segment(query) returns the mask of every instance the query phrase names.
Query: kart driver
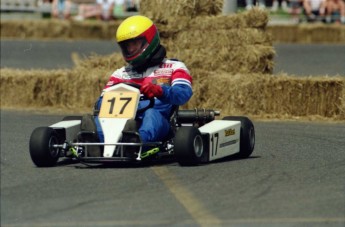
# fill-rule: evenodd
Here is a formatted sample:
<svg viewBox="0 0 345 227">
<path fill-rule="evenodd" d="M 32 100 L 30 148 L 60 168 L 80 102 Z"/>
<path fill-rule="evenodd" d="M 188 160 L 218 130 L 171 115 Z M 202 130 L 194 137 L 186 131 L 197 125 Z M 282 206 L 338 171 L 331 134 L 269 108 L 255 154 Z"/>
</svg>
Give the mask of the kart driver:
<svg viewBox="0 0 345 227">
<path fill-rule="evenodd" d="M 122 82 L 129 82 L 141 85 L 140 92 L 148 98 L 155 98 L 155 106 L 136 117 L 142 120 L 139 129 L 139 134 L 141 142 L 154 142 L 163 140 L 168 134 L 170 127 L 169 119 L 173 106 L 185 104 L 192 97 L 192 79 L 187 68 L 184 63 L 175 59 L 170 59 L 166 58 L 166 48 L 160 44 L 159 33 L 156 26 L 148 17 L 137 15 L 128 18 L 121 23 L 117 30 L 116 37 L 117 42 L 121 48 L 123 57 L 128 64 L 114 71 L 105 87 L 106 88 Z M 139 109 L 148 105 L 148 100 L 139 102 Z M 103 140 L 99 124 L 96 122 L 99 136 L 101 141 Z M 97 104 L 99 110 L 102 97 L 102 94 Z"/>
</svg>

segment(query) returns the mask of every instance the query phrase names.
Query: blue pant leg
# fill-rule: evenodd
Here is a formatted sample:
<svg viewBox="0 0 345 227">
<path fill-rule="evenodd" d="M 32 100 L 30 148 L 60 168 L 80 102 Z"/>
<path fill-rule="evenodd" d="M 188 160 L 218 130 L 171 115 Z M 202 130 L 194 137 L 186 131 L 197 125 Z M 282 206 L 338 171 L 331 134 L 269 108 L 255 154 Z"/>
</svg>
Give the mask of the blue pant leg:
<svg viewBox="0 0 345 227">
<path fill-rule="evenodd" d="M 104 142 L 104 136 L 101 125 L 99 121 L 99 119 L 98 115 L 96 116 L 95 116 L 94 120 L 96 125 L 97 131 L 98 136 L 100 140 L 100 142 Z M 101 111 L 100 110 L 103 97 L 101 95 L 97 101 L 95 105 L 95 110 Z"/>
<path fill-rule="evenodd" d="M 169 132 L 170 125 L 168 120 L 157 110 L 153 108 L 146 110 L 143 116 L 142 124 L 139 129 L 139 133 L 142 141 L 145 142 L 154 142 L 163 140 L 168 134 Z"/>
<path fill-rule="evenodd" d="M 99 117 L 97 116 L 96 115 L 94 119 L 96 126 L 97 130 L 97 134 L 99 138 L 100 142 L 104 142 L 104 136 L 103 131 L 101 125 L 99 121 Z"/>
</svg>

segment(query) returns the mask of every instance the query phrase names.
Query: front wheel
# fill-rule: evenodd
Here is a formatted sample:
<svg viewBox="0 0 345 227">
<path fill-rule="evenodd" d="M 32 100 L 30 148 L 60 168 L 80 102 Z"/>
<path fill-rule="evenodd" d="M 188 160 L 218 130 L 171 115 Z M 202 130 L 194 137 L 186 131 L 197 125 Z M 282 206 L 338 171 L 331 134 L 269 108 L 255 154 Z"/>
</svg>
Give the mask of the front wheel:
<svg viewBox="0 0 345 227">
<path fill-rule="evenodd" d="M 223 118 L 223 120 L 239 121 L 241 122 L 240 141 L 240 151 L 235 155 L 239 158 L 248 158 L 252 153 L 254 149 L 255 143 L 255 133 L 254 126 L 252 122 L 249 118 L 242 116 L 228 116 Z"/>
<path fill-rule="evenodd" d="M 58 148 L 54 148 L 53 145 L 60 143 L 59 142 L 58 136 L 55 130 L 51 128 L 47 127 L 39 127 L 34 130 L 31 135 L 30 140 L 30 155 L 32 160 L 37 167 L 50 167 L 55 166 L 59 158 L 59 150 Z"/>
<path fill-rule="evenodd" d="M 193 127 L 182 127 L 177 130 L 174 141 L 174 152 L 176 157 L 179 164 L 183 166 L 191 166 L 200 164 L 202 161 L 203 156 L 205 151 L 204 152 L 203 140 L 200 132 L 197 128 Z"/>
</svg>

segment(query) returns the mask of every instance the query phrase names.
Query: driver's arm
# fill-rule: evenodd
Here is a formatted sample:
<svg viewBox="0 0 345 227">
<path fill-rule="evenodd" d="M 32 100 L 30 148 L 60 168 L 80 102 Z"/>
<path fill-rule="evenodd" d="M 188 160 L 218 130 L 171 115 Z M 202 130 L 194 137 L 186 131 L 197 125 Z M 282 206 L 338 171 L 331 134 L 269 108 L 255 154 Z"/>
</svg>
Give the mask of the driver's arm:
<svg viewBox="0 0 345 227">
<path fill-rule="evenodd" d="M 171 82 L 171 86 L 162 86 L 163 91 L 163 95 L 159 98 L 162 102 L 166 102 L 175 105 L 182 105 L 186 103 L 192 96 L 193 95 L 192 86 L 192 77 L 185 71 L 181 69 L 179 69 L 174 71 L 172 75 Z"/>
<path fill-rule="evenodd" d="M 190 75 L 186 71 L 182 69 L 178 69 L 173 72 L 171 79 L 171 86 L 167 86 L 165 85 L 161 86 L 150 83 L 146 84 L 141 87 L 141 92 L 148 97 L 156 97 L 164 103 L 168 103 L 174 105 L 182 105 L 186 103 L 191 97 L 193 93 L 191 83 L 192 85 L 192 79 Z"/>
</svg>

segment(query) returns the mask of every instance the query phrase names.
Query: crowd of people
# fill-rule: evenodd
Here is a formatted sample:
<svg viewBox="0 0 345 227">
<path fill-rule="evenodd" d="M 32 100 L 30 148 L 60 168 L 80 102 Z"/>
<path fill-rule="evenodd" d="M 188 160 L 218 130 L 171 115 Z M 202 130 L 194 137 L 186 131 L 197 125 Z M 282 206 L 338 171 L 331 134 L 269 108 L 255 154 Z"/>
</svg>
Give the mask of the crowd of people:
<svg viewBox="0 0 345 227">
<path fill-rule="evenodd" d="M 71 19 L 80 21 L 86 19 L 93 18 L 105 21 L 108 21 L 116 18 L 120 18 L 124 17 L 124 14 L 130 12 L 138 12 L 139 4 L 139 0 L 96 0 L 80 1 L 80 4 L 77 4 L 78 9 L 76 15 L 72 15 L 71 11 L 73 2 L 70 0 L 46 0 L 50 2 L 52 7 L 51 14 L 53 18 Z"/>
<path fill-rule="evenodd" d="M 247 10 L 251 9 L 252 7 L 257 6 L 262 9 L 268 9 L 273 12 L 276 12 L 280 9 L 289 13 L 294 20 L 300 21 L 304 19 L 308 22 L 312 22 L 321 21 L 327 23 L 341 23 L 345 24 L 345 0 L 241 0 L 237 0 L 244 3 Z M 95 18 L 100 20 L 107 21 L 118 18 L 125 18 L 128 13 L 138 12 L 139 4 L 139 0 L 94 0 L 80 1 L 76 15 L 71 16 L 72 0 L 50 0 L 52 7 L 52 11 L 51 13 L 52 17 L 57 18 L 71 19 L 80 21 L 91 18 Z"/>
<path fill-rule="evenodd" d="M 345 24 L 345 0 L 273 0 L 272 4 L 268 7 L 269 6 L 265 4 L 269 1 L 263 0 L 245 0 L 245 6 L 247 10 L 253 8 L 251 7 L 257 6 L 262 9 L 269 8 L 272 12 L 276 12 L 279 8 L 291 14 L 293 18 L 301 20 L 300 16 L 303 15 L 307 22 L 314 22 L 318 21 L 328 23 L 341 23 Z"/>
</svg>

